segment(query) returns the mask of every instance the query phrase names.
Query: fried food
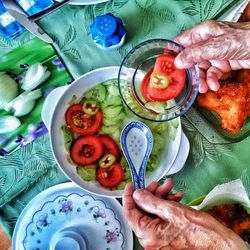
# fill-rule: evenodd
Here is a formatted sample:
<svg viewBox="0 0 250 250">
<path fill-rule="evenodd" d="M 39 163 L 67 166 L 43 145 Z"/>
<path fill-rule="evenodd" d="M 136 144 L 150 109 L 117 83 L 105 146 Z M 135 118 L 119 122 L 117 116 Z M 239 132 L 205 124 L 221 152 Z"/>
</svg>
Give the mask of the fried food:
<svg viewBox="0 0 250 250">
<path fill-rule="evenodd" d="M 226 82 L 222 84 L 217 92 L 211 91 L 211 90 L 204 94 L 200 94 L 197 99 L 198 105 L 202 107 L 215 112 L 219 115 L 220 119 L 220 124 L 222 128 L 231 133 L 239 133 L 241 130 L 247 117 L 247 113 L 246 109 L 249 92 L 247 84 L 236 82 Z"/>
<path fill-rule="evenodd" d="M 247 116 L 250 116 L 250 69 L 243 69 L 238 71 L 237 72 L 237 81 L 247 84 L 249 92 L 249 94 L 247 100 L 246 112 Z M 249 6 L 250 7 L 250 3 Z M 249 9 L 250 12 L 250 8 Z"/>
<path fill-rule="evenodd" d="M 249 243 L 250 243 L 250 216 L 246 211 L 242 205 L 236 204 L 224 204 L 226 205 L 222 205 L 216 206 L 209 210 L 208 213 L 221 223 L 227 227 L 231 229 L 243 239 Z"/>
<path fill-rule="evenodd" d="M 244 11 L 239 20 L 239 22 L 246 22 L 250 21 L 250 3 L 248 3 L 248 4 Z"/>
</svg>

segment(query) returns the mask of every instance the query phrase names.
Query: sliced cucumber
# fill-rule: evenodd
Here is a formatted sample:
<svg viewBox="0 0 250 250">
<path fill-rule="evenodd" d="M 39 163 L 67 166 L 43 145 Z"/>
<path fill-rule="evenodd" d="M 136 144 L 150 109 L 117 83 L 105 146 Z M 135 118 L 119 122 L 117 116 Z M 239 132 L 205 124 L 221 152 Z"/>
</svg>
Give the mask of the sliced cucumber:
<svg viewBox="0 0 250 250">
<path fill-rule="evenodd" d="M 108 106 L 121 106 L 123 105 L 122 100 L 120 97 L 121 96 L 118 96 L 108 95 L 106 99 L 101 103 L 102 109 L 104 109 Z"/>
<path fill-rule="evenodd" d="M 125 116 L 124 112 L 120 112 L 117 116 L 113 117 L 106 117 L 104 114 L 104 119 L 103 124 L 106 126 L 114 126 L 120 123 L 121 121 L 122 120 L 123 120 Z"/>
<path fill-rule="evenodd" d="M 120 131 L 120 130 L 118 126 L 102 126 L 101 128 L 101 132 L 104 134 L 111 134 L 115 132 L 117 129 L 119 133 Z"/>
<path fill-rule="evenodd" d="M 110 85 L 107 86 L 107 90 L 110 96 L 111 95 L 116 96 L 120 96 L 119 90 L 117 84 L 118 83 Z"/>
<path fill-rule="evenodd" d="M 152 172 L 153 171 L 159 166 L 160 160 L 158 155 L 153 155 L 151 154 L 148 161 L 146 169 L 147 169 L 147 170 Z"/>
<path fill-rule="evenodd" d="M 120 163 L 122 166 L 124 170 L 124 180 L 131 180 L 132 178 L 132 177 L 129 165 L 125 157 L 123 156 L 121 159 Z"/>
<path fill-rule="evenodd" d="M 73 141 L 73 134 L 70 130 L 66 125 L 64 125 L 61 127 L 63 134 L 64 138 L 64 142 L 65 148 L 67 151 L 68 152 L 69 152 L 71 145 Z"/>
<path fill-rule="evenodd" d="M 114 118 L 118 116 L 123 109 L 123 106 L 117 106 L 113 107 L 111 106 L 109 107 L 108 107 L 102 110 L 105 117 L 110 118 Z"/>
<path fill-rule="evenodd" d="M 87 98 L 92 98 L 100 102 L 103 102 L 106 98 L 106 90 L 105 86 L 102 85 L 104 84 L 100 84 L 86 93 L 85 93 L 84 97 Z"/>
<path fill-rule="evenodd" d="M 156 112 L 157 113 L 161 113 L 165 112 L 165 103 L 163 102 L 149 102 L 145 104 L 145 107 Z"/>
<path fill-rule="evenodd" d="M 117 190 L 124 190 L 125 187 L 127 183 L 128 182 L 124 181 L 122 182 L 117 186 Z"/>
<path fill-rule="evenodd" d="M 83 180 L 87 181 L 91 181 L 96 180 L 96 165 L 88 165 L 86 166 L 78 166 L 77 169 L 77 173 Z"/>
</svg>

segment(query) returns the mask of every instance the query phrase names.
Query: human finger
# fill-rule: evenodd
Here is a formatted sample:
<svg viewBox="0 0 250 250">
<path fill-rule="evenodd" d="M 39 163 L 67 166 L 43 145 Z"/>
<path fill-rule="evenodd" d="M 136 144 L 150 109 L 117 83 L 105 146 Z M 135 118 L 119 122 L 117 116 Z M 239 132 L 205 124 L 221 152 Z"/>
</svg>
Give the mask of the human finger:
<svg viewBox="0 0 250 250">
<path fill-rule="evenodd" d="M 158 183 L 154 181 L 155 182 L 153 182 L 146 188 L 149 192 L 154 193 L 155 193 L 156 189 L 160 186 L 159 185 Z"/>
<path fill-rule="evenodd" d="M 134 231 L 138 237 L 142 236 L 143 227 L 144 228 L 151 222 L 152 218 L 151 218 L 140 211 L 136 208 L 136 204 L 132 196 L 134 191 L 133 190 L 133 186 L 131 182 L 126 185 L 126 186 L 124 190 L 123 197 L 123 210 L 124 216 L 126 219 L 129 225 Z"/>
<path fill-rule="evenodd" d="M 204 70 L 200 69 L 199 68 L 200 77 L 200 81 L 199 92 L 202 93 L 206 93 L 208 90 L 208 86 L 206 80 L 206 74 Z"/>
<path fill-rule="evenodd" d="M 212 20 L 207 20 L 185 31 L 174 39 L 177 43 L 179 43 L 185 47 L 198 43 L 202 41 L 206 41 L 208 39 L 213 36 L 218 36 L 224 34 L 226 31 L 226 27 L 223 23 Z"/>
<path fill-rule="evenodd" d="M 155 191 L 155 195 L 158 197 L 166 196 L 171 190 L 173 188 L 174 184 L 172 179 L 170 178 L 168 179 L 166 179 L 162 185 L 158 186 L 158 187 Z"/>
<path fill-rule="evenodd" d="M 154 195 L 146 190 L 141 189 L 137 189 L 133 194 L 133 197 L 138 207 L 139 207 L 146 212 L 152 214 L 156 215 L 161 218 L 161 219 L 166 220 L 166 215 L 172 217 L 172 214 L 174 214 L 175 208 L 171 202 L 173 201 L 167 201 Z"/>
<path fill-rule="evenodd" d="M 182 199 L 183 195 L 182 192 L 178 192 L 175 194 L 168 194 L 166 198 L 168 200 L 169 200 L 173 201 L 178 202 Z"/>
<path fill-rule="evenodd" d="M 218 68 L 214 66 L 212 66 L 207 70 L 206 75 L 206 81 L 209 88 L 210 89 L 213 91 L 218 91 L 219 87 L 220 87 L 219 80 L 223 74 L 223 72 Z"/>
</svg>

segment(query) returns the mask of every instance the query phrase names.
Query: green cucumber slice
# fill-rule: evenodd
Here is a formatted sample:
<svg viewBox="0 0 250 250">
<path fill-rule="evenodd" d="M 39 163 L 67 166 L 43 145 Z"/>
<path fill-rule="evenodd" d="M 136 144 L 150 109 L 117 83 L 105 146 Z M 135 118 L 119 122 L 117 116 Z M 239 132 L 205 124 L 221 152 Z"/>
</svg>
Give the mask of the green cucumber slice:
<svg viewBox="0 0 250 250">
<path fill-rule="evenodd" d="M 101 84 L 99 85 L 85 93 L 84 96 L 86 98 L 92 98 L 100 102 L 103 102 L 106 98 L 106 90 L 105 86 L 102 85 L 104 84 Z"/>
<path fill-rule="evenodd" d="M 105 117 L 110 118 L 117 117 L 119 115 L 123 108 L 123 106 L 118 106 L 114 107 L 110 106 L 102 110 Z"/>
<path fill-rule="evenodd" d="M 76 170 L 78 175 L 84 180 L 87 181 L 91 181 L 96 180 L 96 165 L 92 164 L 94 165 L 80 166 L 78 166 Z"/>
<path fill-rule="evenodd" d="M 63 125 L 61 128 L 63 133 L 64 139 L 64 145 L 67 152 L 69 152 L 71 145 L 73 141 L 73 134 L 70 130 L 66 125 Z"/>
<path fill-rule="evenodd" d="M 116 96 L 120 96 L 119 90 L 117 84 L 118 83 L 110 85 L 107 86 L 107 90 L 110 96 L 111 95 Z"/>
</svg>

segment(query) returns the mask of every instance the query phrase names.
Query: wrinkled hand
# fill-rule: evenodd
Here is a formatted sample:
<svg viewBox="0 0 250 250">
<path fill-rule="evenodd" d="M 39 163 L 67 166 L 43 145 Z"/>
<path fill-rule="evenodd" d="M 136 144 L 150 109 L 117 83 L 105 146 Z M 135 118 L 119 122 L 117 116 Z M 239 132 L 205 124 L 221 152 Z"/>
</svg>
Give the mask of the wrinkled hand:
<svg viewBox="0 0 250 250">
<path fill-rule="evenodd" d="M 223 73 L 233 70 L 244 69 L 250 69 L 250 22 L 239 23 L 221 22 L 208 20 L 186 31 L 177 37 L 175 41 L 183 45 L 186 48 L 175 58 L 175 65 L 179 68 L 187 68 L 192 66 L 197 63 L 199 67 L 201 79 L 200 88 L 200 93 L 205 93 L 209 89 L 217 91 L 219 87 L 218 78 L 219 80 Z"/>
<path fill-rule="evenodd" d="M 152 183 L 147 190 L 139 190 L 133 191 L 132 183 L 127 184 L 124 192 L 123 199 L 124 215 L 128 223 L 135 233 L 139 240 L 141 245 L 147 250 L 187 249 L 212 249 L 216 250 L 223 249 L 239 249 L 243 250 L 247 248 L 242 239 L 232 231 L 225 227 L 208 214 L 203 212 L 197 211 L 189 207 L 183 205 L 177 202 L 181 199 L 181 193 L 169 194 L 174 183 L 170 179 L 160 187 L 156 183 Z"/>
</svg>

